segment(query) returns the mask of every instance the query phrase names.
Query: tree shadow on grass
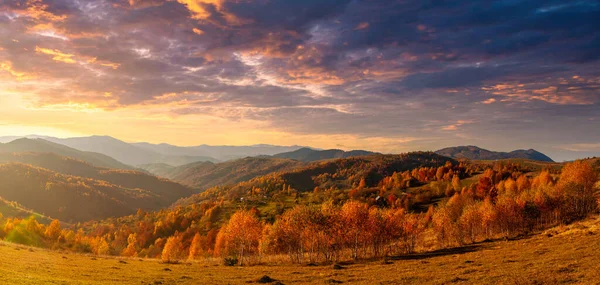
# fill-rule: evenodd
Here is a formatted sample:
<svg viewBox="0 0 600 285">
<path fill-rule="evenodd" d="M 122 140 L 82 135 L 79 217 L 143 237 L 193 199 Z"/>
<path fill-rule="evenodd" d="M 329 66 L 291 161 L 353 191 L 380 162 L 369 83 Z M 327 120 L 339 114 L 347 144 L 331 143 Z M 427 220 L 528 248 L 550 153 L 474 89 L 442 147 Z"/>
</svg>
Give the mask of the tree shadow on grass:
<svg viewBox="0 0 600 285">
<path fill-rule="evenodd" d="M 479 244 L 475 244 L 467 245 L 459 247 L 442 249 L 437 250 L 428 252 L 418 253 L 406 255 L 396 256 L 389 257 L 388 259 L 393 260 L 418 260 L 430 258 L 435 257 L 451 255 L 463 254 L 480 250 L 487 247 L 485 244 L 481 243 Z"/>
<path fill-rule="evenodd" d="M 486 248 L 490 247 L 490 243 L 504 241 L 515 241 L 528 239 L 534 236 L 531 234 L 520 234 L 520 235 L 508 238 L 488 239 L 471 244 L 458 247 L 441 249 L 438 250 L 420 253 L 416 253 L 407 255 L 393 256 L 387 258 L 390 260 L 418 260 L 441 256 L 453 255 L 462 254 L 473 252 Z"/>
</svg>

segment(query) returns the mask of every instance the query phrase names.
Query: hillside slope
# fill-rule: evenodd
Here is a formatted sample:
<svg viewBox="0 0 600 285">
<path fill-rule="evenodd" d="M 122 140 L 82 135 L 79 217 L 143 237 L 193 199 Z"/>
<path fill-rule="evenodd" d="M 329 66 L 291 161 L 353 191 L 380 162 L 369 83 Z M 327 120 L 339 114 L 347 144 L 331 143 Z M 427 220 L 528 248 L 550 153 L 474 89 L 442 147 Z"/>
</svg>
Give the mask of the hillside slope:
<svg viewBox="0 0 600 285">
<path fill-rule="evenodd" d="M 0 144 L 0 153 L 13 153 L 26 152 L 49 153 L 53 153 L 62 156 L 84 161 L 94 166 L 118 169 L 134 169 L 130 166 L 122 163 L 113 158 L 100 153 L 82 151 L 42 139 L 32 139 L 22 138 L 4 144 Z"/>
<path fill-rule="evenodd" d="M 533 149 L 525 150 L 517 150 L 509 152 L 501 152 L 491 151 L 474 146 L 459 146 L 455 147 L 450 147 L 438 150 L 434 153 L 445 156 L 457 159 L 484 160 L 493 160 L 514 158 L 518 158 L 549 162 L 554 162 L 551 158 Z"/>
<path fill-rule="evenodd" d="M 8 201 L 14 201 L 34 212 L 69 222 L 84 221 L 132 214 L 139 208 L 147 210 L 157 210 L 168 206 L 178 199 L 189 196 L 194 192 L 189 188 L 174 182 L 137 171 L 129 170 L 120 170 L 96 167 L 82 161 L 56 155 L 52 153 L 0 153 L 0 197 Z M 13 210 L 8 208 L 1 212 L 6 216 L 12 216 Z"/>
<path fill-rule="evenodd" d="M 298 150 L 290 152 L 276 154 L 272 156 L 277 158 L 281 158 L 292 159 L 307 162 L 322 160 L 342 158 L 371 155 L 376 154 L 376 153 L 368 151 L 360 150 L 345 151 L 337 149 L 321 150 L 316 150 L 308 148 L 303 148 Z"/>
<path fill-rule="evenodd" d="M 49 224 L 51 221 L 51 219 L 45 216 L 25 208 L 17 203 L 13 201 L 9 201 L 4 199 L 5 198 L 0 197 L 0 214 L 5 217 L 9 217 L 23 219 L 28 218 L 34 216 L 37 221 L 43 224 Z"/>
<path fill-rule="evenodd" d="M 65 157 L 62 157 L 52 153 L 0 153 L 0 163 L 17 162 L 47 169 L 51 171 L 66 175 L 82 177 L 97 180 L 104 181 L 127 188 L 148 190 L 157 196 L 162 202 L 161 204 L 167 205 L 180 198 L 188 196 L 192 194 L 191 189 L 177 183 L 134 170 L 121 170 L 95 167 L 85 162 Z"/>
<path fill-rule="evenodd" d="M 76 222 L 132 214 L 139 208 L 157 208 L 162 204 L 159 196 L 147 190 L 126 188 L 103 181 L 59 174 L 45 169 L 17 163 L 0 164 L 0 196 L 9 201 L 14 201 L 39 213 L 68 222 Z"/>
<path fill-rule="evenodd" d="M 313 162 L 306 165 L 261 176 L 237 184 L 224 187 L 213 187 L 204 192 L 180 200 L 174 205 L 189 205 L 222 196 L 234 200 L 247 196 L 256 189 L 260 189 L 261 193 L 269 194 L 261 198 L 262 202 L 271 201 L 269 195 L 275 195 L 280 192 L 284 186 L 299 192 L 313 191 L 316 187 L 322 190 L 332 189 L 342 191 L 347 191 L 364 181 L 366 187 L 375 187 L 385 177 L 395 173 L 422 167 L 438 167 L 450 162 L 457 164 L 453 159 L 430 152 L 414 152 L 397 155 L 374 155 Z"/>
<path fill-rule="evenodd" d="M 301 166 L 304 164 L 295 160 L 259 157 L 249 157 L 241 159 L 235 160 L 215 164 L 210 162 L 201 162 L 175 167 L 164 164 L 143 165 L 141 168 L 154 174 L 159 176 L 164 177 L 191 187 L 202 189 L 206 189 L 218 185 L 227 185 L 249 180 L 255 177 L 268 174 L 274 172 L 293 169 Z"/>
</svg>

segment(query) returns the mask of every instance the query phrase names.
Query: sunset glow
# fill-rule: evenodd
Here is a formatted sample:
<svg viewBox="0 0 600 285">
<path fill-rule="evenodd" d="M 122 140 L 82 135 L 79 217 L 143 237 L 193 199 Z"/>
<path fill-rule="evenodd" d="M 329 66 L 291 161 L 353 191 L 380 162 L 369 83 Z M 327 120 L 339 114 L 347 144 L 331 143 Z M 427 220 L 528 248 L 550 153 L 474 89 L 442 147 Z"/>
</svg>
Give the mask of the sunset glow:
<svg viewBox="0 0 600 285">
<path fill-rule="evenodd" d="M 363 149 L 394 153 L 415 150 L 433 150 L 452 145 L 471 144 L 501 150 L 535 148 L 561 160 L 600 154 L 600 132 L 599 5 L 593 1 L 579 1 L 557 6 L 548 1 L 534 1 L 523 6 L 509 1 L 490 5 L 481 2 L 457 3 L 427 8 L 419 1 L 268 1 L 192 0 L 10 1 L 0 3 L 0 135 L 33 134 L 60 136 L 110 135 L 126 141 L 166 142 L 177 145 L 246 145 L 250 144 L 307 145 L 322 148 Z M 460 4 L 462 13 L 453 12 Z"/>
</svg>

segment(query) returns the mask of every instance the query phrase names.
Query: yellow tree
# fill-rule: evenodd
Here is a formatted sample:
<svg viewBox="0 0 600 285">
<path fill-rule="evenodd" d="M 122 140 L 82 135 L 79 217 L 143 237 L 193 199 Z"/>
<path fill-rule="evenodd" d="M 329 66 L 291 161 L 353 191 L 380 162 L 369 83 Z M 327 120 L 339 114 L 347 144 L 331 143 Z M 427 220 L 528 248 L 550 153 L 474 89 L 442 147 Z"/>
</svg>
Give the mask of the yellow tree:
<svg viewBox="0 0 600 285">
<path fill-rule="evenodd" d="M 495 207 L 490 198 L 486 198 L 480 205 L 479 210 L 481 217 L 482 230 L 485 234 L 486 238 L 490 238 L 493 232 L 493 228 L 497 221 L 497 215 Z"/>
<path fill-rule="evenodd" d="M 405 252 L 409 254 L 414 252 L 416 248 L 417 243 L 421 235 L 425 228 L 425 225 L 421 219 L 421 216 L 416 214 L 405 214 L 402 223 L 402 236 L 404 247 Z"/>
<path fill-rule="evenodd" d="M 93 249 L 95 254 L 100 255 L 109 255 L 111 251 L 111 249 L 106 237 L 98 237 L 94 239 L 93 244 Z"/>
<path fill-rule="evenodd" d="M 131 257 L 136 257 L 137 255 L 138 248 L 137 243 L 137 234 L 135 233 L 128 235 L 128 244 L 126 248 L 122 251 L 121 255 Z"/>
<path fill-rule="evenodd" d="M 6 234 L 4 231 L 4 229 L 5 228 L 1 227 L 2 223 L 0 223 L 0 239 L 3 239 Z M 1 212 L 0 215 L 0 221 L 2 221 L 3 216 Z"/>
<path fill-rule="evenodd" d="M 202 236 L 198 233 L 196 233 L 193 239 L 189 249 L 189 255 L 188 259 L 193 260 L 197 258 L 202 252 Z"/>
<path fill-rule="evenodd" d="M 459 219 L 458 222 L 461 229 L 467 236 L 470 240 L 470 242 L 475 242 L 477 237 L 480 232 L 482 222 L 482 218 L 481 214 L 479 210 L 479 206 L 475 203 L 469 203 L 463 210 L 462 214 Z"/>
<path fill-rule="evenodd" d="M 519 192 L 522 192 L 530 188 L 531 186 L 531 185 L 528 178 L 524 175 L 520 175 L 517 179 L 516 183 Z"/>
<path fill-rule="evenodd" d="M 548 170 L 543 170 L 540 174 L 535 177 L 532 182 L 531 185 L 533 189 L 538 189 L 552 183 L 552 178 Z"/>
<path fill-rule="evenodd" d="M 599 177 L 590 164 L 583 161 L 575 161 L 564 166 L 561 173 L 557 186 L 564 194 L 569 202 L 571 215 L 575 217 L 568 217 L 570 218 L 582 218 L 597 208 L 596 197 L 594 186 Z"/>
<path fill-rule="evenodd" d="M 54 242 L 57 241 L 61 233 L 61 229 L 60 222 L 56 219 L 52 221 L 48 227 L 46 227 L 45 233 L 45 237 L 49 240 Z"/>
<path fill-rule="evenodd" d="M 359 259 L 359 251 L 360 247 L 365 245 L 368 241 L 369 212 L 368 205 L 366 204 L 354 201 L 350 201 L 343 205 L 341 211 L 341 215 L 343 223 L 346 227 L 346 245 L 351 248 L 353 259 Z"/>
<path fill-rule="evenodd" d="M 308 223 L 308 212 L 306 206 L 297 206 L 285 212 L 278 220 L 274 228 L 271 232 L 274 238 L 274 243 L 273 245 L 281 251 L 287 252 L 293 262 L 299 262 L 304 253 L 303 242 L 303 232 L 307 229 Z"/>
<path fill-rule="evenodd" d="M 173 236 L 169 237 L 163 249 L 161 256 L 162 261 L 166 263 L 174 263 L 179 262 L 183 255 L 182 238 L 177 231 Z"/>
<path fill-rule="evenodd" d="M 457 192 L 461 190 L 461 187 L 459 175 L 457 175 L 455 174 L 452 179 L 452 186 L 455 192 Z"/>
<path fill-rule="evenodd" d="M 516 195 L 517 193 L 517 189 L 518 189 L 516 181 L 509 177 L 504 183 L 505 191 L 510 195 Z"/>
<path fill-rule="evenodd" d="M 235 213 L 226 224 L 222 227 L 217 236 L 217 242 L 215 246 L 215 254 L 220 255 L 224 257 L 233 255 L 238 258 L 240 265 L 243 265 L 243 260 L 247 257 L 249 257 L 258 253 L 259 244 L 262 237 L 263 225 L 254 214 L 249 211 L 243 210 Z"/>
<path fill-rule="evenodd" d="M 369 239 L 370 239 L 373 252 L 376 257 L 381 256 L 384 252 L 385 245 L 389 243 L 391 239 L 391 234 L 388 230 L 387 224 L 388 210 L 384 210 L 374 207 L 369 210 Z"/>
</svg>

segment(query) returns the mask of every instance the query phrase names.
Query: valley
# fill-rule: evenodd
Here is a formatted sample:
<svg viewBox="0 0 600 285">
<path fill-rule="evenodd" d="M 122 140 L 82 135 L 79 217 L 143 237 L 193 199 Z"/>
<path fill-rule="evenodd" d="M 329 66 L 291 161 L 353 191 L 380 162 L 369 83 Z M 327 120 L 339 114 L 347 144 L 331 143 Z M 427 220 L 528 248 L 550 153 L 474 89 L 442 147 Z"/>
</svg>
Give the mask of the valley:
<svg viewBox="0 0 600 285">
<path fill-rule="evenodd" d="M 179 284 L 205 282 L 230 284 L 256 282 L 263 274 L 282 284 L 339 283 L 371 284 L 375 282 L 397 284 L 419 282 L 438 284 L 461 282 L 477 284 L 491 282 L 522 284 L 578 282 L 596 278 L 585 265 L 575 264 L 566 253 L 591 259 L 579 247 L 550 251 L 566 238 L 586 241 L 597 234 L 597 195 L 600 160 L 595 158 L 566 163 L 515 158 L 488 160 L 455 159 L 430 152 L 414 152 L 390 155 L 357 151 L 344 152 L 303 149 L 287 153 L 249 157 L 222 162 L 201 161 L 174 167 L 164 162 L 133 167 L 107 168 L 90 158 L 89 153 L 39 140 L 22 139 L 8 144 L 20 152 L 0 151 L 0 226 L 0 239 L 7 241 L 0 248 L 7 255 L 26 254 L 18 268 L 31 268 L 28 257 L 58 264 L 45 266 L 46 274 L 61 270 L 70 259 L 83 268 L 75 275 L 57 272 L 61 279 L 53 279 L 41 273 L 31 275 L 31 282 L 61 282 L 74 283 L 97 280 L 106 271 L 116 271 L 109 283 Z M 497 270 L 515 271 L 515 264 L 532 263 L 537 252 L 520 257 L 514 253 L 530 250 L 533 245 L 550 264 L 567 262 L 565 269 L 547 280 L 541 273 L 534 283 L 519 283 L 518 276 L 554 270 L 544 263 L 510 275 Z M 46 151 L 36 152 L 33 146 L 43 146 Z"/>
</svg>

